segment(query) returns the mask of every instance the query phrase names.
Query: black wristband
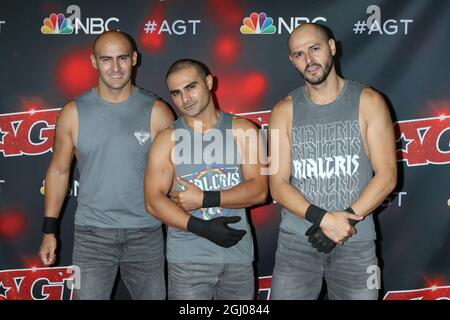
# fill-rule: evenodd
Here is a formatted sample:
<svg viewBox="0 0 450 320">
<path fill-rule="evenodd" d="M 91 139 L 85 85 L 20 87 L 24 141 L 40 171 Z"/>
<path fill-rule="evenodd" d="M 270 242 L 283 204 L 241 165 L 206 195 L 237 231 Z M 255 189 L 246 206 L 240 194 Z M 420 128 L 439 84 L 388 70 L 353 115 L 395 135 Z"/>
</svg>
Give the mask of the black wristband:
<svg viewBox="0 0 450 320">
<path fill-rule="evenodd" d="M 57 218 L 49 217 L 44 217 L 43 225 L 42 228 L 42 232 L 45 234 L 56 234 L 58 231 L 59 220 Z"/>
<path fill-rule="evenodd" d="M 220 207 L 221 198 L 220 191 L 203 191 L 204 196 L 203 199 L 202 208 Z"/>
<path fill-rule="evenodd" d="M 319 225 L 324 216 L 327 212 L 327 211 L 323 209 L 312 204 L 307 208 L 305 215 L 306 220 L 307 220 L 314 224 Z"/>
<path fill-rule="evenodd" d="M 360 221 L 356 220 L 349 219 L 349 223 L 353 226 L 354 226 Z M 348 208 L 343 211 L 345 211 L 356 215 L 356 214 L 352 208 L 350 207 L 348 207 Z"/>
<path fill-rule="evenodd" d="M 354 214 L 356 214 L 352 208 L 353 207 L 348 207 L 348 208 L 344 210 L 344 211 Z"/>
</svg>

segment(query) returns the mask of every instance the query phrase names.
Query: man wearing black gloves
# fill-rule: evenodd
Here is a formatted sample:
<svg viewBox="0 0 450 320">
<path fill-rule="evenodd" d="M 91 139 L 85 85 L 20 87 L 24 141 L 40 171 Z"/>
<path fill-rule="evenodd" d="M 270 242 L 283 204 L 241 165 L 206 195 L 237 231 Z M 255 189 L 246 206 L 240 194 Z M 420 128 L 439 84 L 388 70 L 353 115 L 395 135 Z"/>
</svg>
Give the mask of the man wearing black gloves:
<svg viewBox="0 0 450 320">
<path fill-rule="evenodd" d="M 268 193 L 268 179 L 262 173 L 265 154 L 256 125 L 245 119 L 216 110 L 212 96 L 213 78 L 206 67 L 198 61 L 183 59 L 174 63 L 167 72 L 166 81 L 173 101 L 181 116 L 172 126 L 159 134 L 154 141 L 148 160 L 145 178 L 145 195 L 147 210 L 167 225 L 168 295 L 170 299 L 252 299 L 254 295 L 253 243 L 245 208 L 264 203 Z"/>
<path fill-rule="evenodd" d="M 302 24 L 291 33 L 289 40 L 289 56 L 296 69 L 302 74 L 305 84 L 287 96 L 273 108 L 269 125 L 269 135 L 279 135 L 279 143 L 270 145 L 271 160 L 278 161 L 271 166 L 280 168 L 270 179 L 271 196 L 283 207 L 271 292 L 273 299 L 317 299 L 321 290 L 323 278 L 327 282 L 328 299 L 377 299 L 379 287 L 370 285 L 368 270 L 373 270 L 377 263 L 374 241 L 376 237 L 372 213 L 395 187 L 397 174 L 394 131 L 389 112 L 384 100 L 379 93 L 359 83 L 344 79 L 336 74 L 333 60 L 336 53 L 336 45 L 328 29 L 316 24 Z"/>
</svg>

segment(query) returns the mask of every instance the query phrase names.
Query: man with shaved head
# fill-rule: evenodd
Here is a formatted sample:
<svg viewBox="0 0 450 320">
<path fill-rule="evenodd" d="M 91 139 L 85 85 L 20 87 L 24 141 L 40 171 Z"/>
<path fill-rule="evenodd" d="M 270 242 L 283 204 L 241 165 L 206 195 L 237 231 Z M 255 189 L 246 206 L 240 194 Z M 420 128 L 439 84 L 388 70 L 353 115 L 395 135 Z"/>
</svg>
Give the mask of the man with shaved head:
<svg viewBox="0 0 450 320">
<path fill-rule="evenodd" d="M 119 268 L 123 280 L 133 299 L 164 299 L 166 295 L 164 275 L 164 247 L 161 223 L 145 211 L 143 183 L 148 151 L 155 136 L 174 121 L 173 113 L 167 105 L 152 94 L 132 84 L 131 79 L 132 72 L 137 62 L 137 54 L 133 47 L 131 38 L 125 34 L 117 31 L 109 31 L 102 34 L 95 40 L 91 60 L 92 66 L 98 71 L 98 85 L 66 104 L 58 117 L 52 159 L 46 175 L 45 194 L 45 215 L 43 227 L 43 237 L 39 254 L 44 265 L 53 265 L 56 260 L 58 218 L 66 196 L 72 162 L 75 154 L 80 174 L 80 189 L 75 217 L 73 264 L 79 267 L 80 284 L 75 293 L 75 299 L 110 299 L 116 276 Z"/>
<path fill-rule="evenodd" d="M 279 134 L 279 144 L 270 146 L 271 158 L 280 161 L 273 166 L 280 168 L 270 179 L 271 196 L 283 207 L 271 291 L 272 299 L 317 299 L 321 291 L 323 279 L 327 282 L 328 299 L 378 299 L 379 274 L 373 275 L 370 270 L 378 270 L 375 249 L 376 234 L 371 214 L 395 188 L 397 175 L 394 131 L 389 111 L 382 96 L 374 90 L 360 83 L 345 79 L 336 73 L 334 62 L 336 44 L 328 29 L 321 25 L 309 23 L 297 27 L 289 37 L 289 57 L 294 66 L 301 74 L 306 83 L 282 100 L 273 108 L 269 124 L 269 134 Z M 371 275 L 376 281 L 370 281 Z"/>
</svg>

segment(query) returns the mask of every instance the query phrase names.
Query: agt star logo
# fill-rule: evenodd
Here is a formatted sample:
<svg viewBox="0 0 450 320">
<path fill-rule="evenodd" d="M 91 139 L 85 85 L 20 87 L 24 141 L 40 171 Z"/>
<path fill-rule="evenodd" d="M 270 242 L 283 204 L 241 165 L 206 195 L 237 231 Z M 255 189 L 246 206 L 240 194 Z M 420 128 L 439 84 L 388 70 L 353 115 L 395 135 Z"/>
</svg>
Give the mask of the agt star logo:
<svg viewBox="0 0 450 320">
<path fill-rule="evenodd" d="M 437 117 L 398 121 L 395 128 L 397 145 L 397 160 L 406 162 L 406 166 L 422 166 L 432 164 L 441 165 L 450 163 L 450 150 L 449 146 L 450 136 L 450 116 L 444 114 Z"/>
<path fill-rule="evenodd" d="M 264 111 L 260 111 L 244 113 L 238 113 L 237 115 L 241 116 L 252 121 L 266 131 L 267 130 L 270 117 L 271 110 L 266 110 Z"/>
<path fill-rule="evenodd" d="M 257 281 L 258 289 L 258 300 L 271 300 L 271 290 L 272 276 L 261 276 L 263 277 L 258 277 L 258 283 Z"/>
<path fill-rule="evenodd" d="M 384 300 L 450 300 L 450 286 L 440 286 L 434 285 L 434 286 L 427 288 L 412 290 L 388 291 L 383 299 Z"/>
<path fill-rule="evenodd" d="M 12 270 L 4 270 L 0 271 L 0 300 L 73 300 L 74 294 L 74 289 L 78 289 L 81 287 L 80 280 L 80 269 L 76 266 L 70 266 L 68 267 L 44 268 L 18 269 Z"/>
<path fill-rule="evenodd" d="M 0 114 L 0 156 L 2 153 L 4 157 L 10 157 L 26 155 L 41 155 L 51 151 L 54 139 L 54 131 L 57 117 L 61 109 L 32 110 L 27 112 L 10 113 L 6 114 Z"/>
</svg>

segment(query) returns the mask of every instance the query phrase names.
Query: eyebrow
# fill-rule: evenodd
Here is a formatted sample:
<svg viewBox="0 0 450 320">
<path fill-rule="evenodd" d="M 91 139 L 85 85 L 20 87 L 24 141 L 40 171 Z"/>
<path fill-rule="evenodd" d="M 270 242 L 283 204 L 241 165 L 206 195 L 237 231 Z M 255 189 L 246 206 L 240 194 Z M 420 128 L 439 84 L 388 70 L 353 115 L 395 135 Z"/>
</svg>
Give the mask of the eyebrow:
<svg viewBox="0 0 450 320">
<path fill-rule="evenodd" d="M 183 89 L 187 88 L 194 84 L 195 84 L 199 83 L 196 81 L 194 81 L 190 83 L 183 87 Z M 170 93 L 171 94 L 180 92 L 182 90 L 177 89 L 175 90 L 171 90 Z"/>
<path fill-rule="evenodd" d="M 313 43 L 313 44 L 307 47 L 307 49 L 310 49 L 316 46 L 320 46 L 320 43 Z M 303 52 L 303 50 L 296 50 L 298 51 L 294 51 L 290 54 L 293 55 L 297 53 L 302 52 Z"/>
<path fill-rule="evenodd" d="M 308 49 L 312 48 L 313 47 L 318 46 L 321 44 L 319 43 L 315 43 L 313 44 L 309 46 L 308 45 Z"/>
<path fill-rule="evenodd" d="M 122 54 L 116 57 L 119 57 L 117 58 L 126 57 L 130 57 L 130 54 Z M 101 56 L 99 57 L 100 59 L 105 58 L 113 58 L 113 56 Z"/>
</svg>

